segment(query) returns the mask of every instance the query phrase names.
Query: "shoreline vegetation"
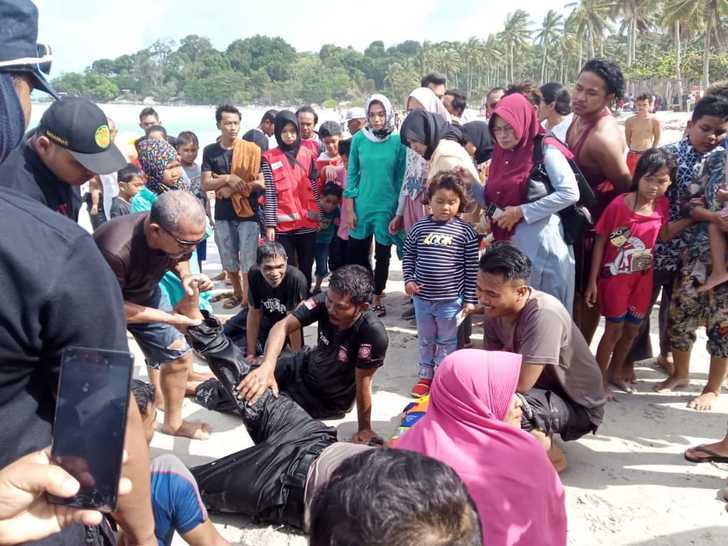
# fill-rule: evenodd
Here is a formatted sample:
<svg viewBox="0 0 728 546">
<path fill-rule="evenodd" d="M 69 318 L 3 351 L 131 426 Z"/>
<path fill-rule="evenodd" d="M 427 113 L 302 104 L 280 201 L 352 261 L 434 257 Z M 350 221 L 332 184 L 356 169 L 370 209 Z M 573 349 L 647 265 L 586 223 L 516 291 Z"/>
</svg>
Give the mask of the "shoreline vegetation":
<svg viewBox="0 0 728 546">
<path fill-rule="evenodd" d="M 449 87 L 463 90 L 474 108 L 491 87 L 523 80 L 573 82 L 583 62 L 598 55 L 616 61 L 622 68 L 628 83 L 628 95 L 646 91 L 665 96 L 669 106 L 684 109 L 686 95 L 707 87 L 712 80 L 728 79 L 728 52 L 722 36 L 728 14 L 728 1 L 678 0 L 582 0 L 561 13 L 550 9 L 542 21 L 533 20 L 525 10 L 517 10 L 507 15 L 501 31 L 483 38 L 463 37 L 460 41 L 424 42 L 409 40 L 387 47 L 378 39 L 362 51 L 325 43 L 318 52 L 299 52 L 282 38 L 258 35 L 233 41 L 224 51 L 215 49 L 208 38 L 191 34 L 180 40 L 158 40 L 149 47 L 116 58 L 95 60 L 84 72 L 68 72 L 52 80 L 56 89 L 63 93 L 86 96 L 99 102 L 183 105 L 212 105 L 224 102 L 259 105 L 314 103 L 331 108 L 351 102 L 359 103 L 373 92 L 383 92 L 394 101 L 403 100 L 424 74 L 437 71 L 447 76 Z"/>
</svg>

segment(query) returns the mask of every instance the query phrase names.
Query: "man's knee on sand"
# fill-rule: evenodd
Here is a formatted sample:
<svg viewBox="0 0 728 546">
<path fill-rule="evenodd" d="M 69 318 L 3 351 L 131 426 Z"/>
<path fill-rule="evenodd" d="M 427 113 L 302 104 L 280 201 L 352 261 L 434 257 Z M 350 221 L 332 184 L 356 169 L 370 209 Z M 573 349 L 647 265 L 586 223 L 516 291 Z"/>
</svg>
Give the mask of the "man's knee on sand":
<svg viewBox="0 0 728 546">
<path fill-rule="evenodd" d="M 328 484 L 316 495 L 311 508 L 310 529 L 310 546 L 322 546 L 332 544 L 357 544 L 361 546 L 372 546 L 380 544 L 396 544 L 402 546 L 431 546 L 445 544 L 463 546 L 474 546 L 483 544 L 481 526 L 477 511 L 462 482 L 455 472 L 443 463 L 416 453 L 397 449 L 374 449 L 346 459 L 334 472 Z"/>
</svg>

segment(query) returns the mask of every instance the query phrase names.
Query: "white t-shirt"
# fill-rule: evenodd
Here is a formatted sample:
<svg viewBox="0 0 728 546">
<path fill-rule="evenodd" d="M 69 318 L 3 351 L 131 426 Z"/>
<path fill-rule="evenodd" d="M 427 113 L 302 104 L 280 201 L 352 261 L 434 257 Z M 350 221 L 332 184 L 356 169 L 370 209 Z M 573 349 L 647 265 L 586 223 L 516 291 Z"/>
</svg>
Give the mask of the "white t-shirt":
<svg viewBox="0 0 728 546">
<path fill-rule="evenodd" d="M 114 173 L 99 175 L 102 184 L 103 208 L 106 220 L 111 218 L 110 212 L 113 198 L 119 195 L 119 188 L 117 180 L 117 172 L 112 172 Z"/>
<path fill-rule="evenodd" d="M 558 138 L 561 142 L 566 143 L 566 134 L 573 120 L 573 113 L 570 113 L 558 124 L 550 129 L 551 133 Z M 547 119 L 542 122 L 543 127 L 548 130 L 547 123 Z"/>
</svg>

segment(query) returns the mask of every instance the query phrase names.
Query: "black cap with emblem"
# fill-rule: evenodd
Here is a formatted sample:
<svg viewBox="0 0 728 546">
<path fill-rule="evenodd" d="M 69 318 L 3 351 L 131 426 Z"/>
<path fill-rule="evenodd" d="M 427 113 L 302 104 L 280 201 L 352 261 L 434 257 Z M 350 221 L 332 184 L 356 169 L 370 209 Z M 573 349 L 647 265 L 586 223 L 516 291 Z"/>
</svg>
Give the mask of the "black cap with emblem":
<svg viewBox="0 0 728 546">
<path fill-rule="evenodd" d="M 76 97 L 65 97 L 51 104 L 42 116 L 38 129 L 38 134 L 44 135 L 53 142 L 67 149 L 78 162 L 95 174 L 106 174 L 118 171 L 128 163 L 117 147 L 112 143 L 106 115 L 97 105 L 87 99 Z"/>
</svg>

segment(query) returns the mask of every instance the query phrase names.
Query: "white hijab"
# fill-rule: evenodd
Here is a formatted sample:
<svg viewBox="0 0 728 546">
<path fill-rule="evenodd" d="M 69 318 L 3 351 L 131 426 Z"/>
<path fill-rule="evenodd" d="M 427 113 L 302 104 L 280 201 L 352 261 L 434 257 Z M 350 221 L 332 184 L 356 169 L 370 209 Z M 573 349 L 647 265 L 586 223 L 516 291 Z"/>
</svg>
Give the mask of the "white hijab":
<svg viewBox="0 0 728 546">
<path fill-rule="evenodd" d="M 429 87 L 419 87 L 412 91 L 408 97 L 405 104 L 405 109 L 408 109 L 409 98 L 414 98 L 423 106 L 424 110 L 434 114 L 438 114 L 443 117 L 446 121 L 451 122 L 451 116 L 440 99 Z"/>
<path fill-rule="evenodd" d="M 361 130 L 367 139 L 376 143 L 380 143 L 388 140 L 394 128 L 394 121 L 393 110 L 390 101 L 383 94 L 373 94 L 368 98 L 365 109 L 368 119 L 370 106 L 374 102 L 378 102 L 383 105 L 385 112 L 385 123 L 383 129 L 375 131 L 370 127 L 369 123 Z"/>
</svg>

